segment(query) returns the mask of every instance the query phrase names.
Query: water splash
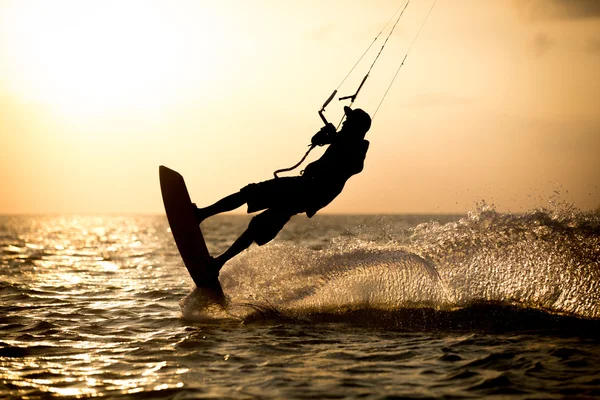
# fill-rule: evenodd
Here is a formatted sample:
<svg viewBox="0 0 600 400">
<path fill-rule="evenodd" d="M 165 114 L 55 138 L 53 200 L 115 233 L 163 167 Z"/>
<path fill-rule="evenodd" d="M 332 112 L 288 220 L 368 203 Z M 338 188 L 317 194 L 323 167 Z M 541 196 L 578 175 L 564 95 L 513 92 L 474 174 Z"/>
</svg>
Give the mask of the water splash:
<svg viewBox="0 0 600 400">
<path fill-rule="evenodd" d="M 600 221 L 597 215 L 577 211 L 571 208 L 552 210 L 538 210 L 524 214 L 510 214 L 498 213 L 491 207 L 484 205 L 456 223 L 446 224 L 428 223 L 417 226 L 413 234 L 411 247 L 413 251 L 436 265 L 459 307 L 480 300 L 515 304 L 588 318 L 600 318 L 600 292 L 599 288 L 600 268 Z"/>
<path fill-rule="evenodd" d="M 231 295 L 231 314 L 243 319 L 257 312 L 300 320 L 311 320 L 318 315 L 348 315 L 361 311 L 392 313 L 403 310 L 428 308 L 439 311 L 463 309 L 482 303 L 522 308 L 589 319 L 600 319 L 600 217 L 562 206 L 552 210 L 538 210 L 524 214 L 497 213 L 492 206 L 483 204 L 458 221 L 441 224 L 434 222 L 420 224 L 407 235 L 405 229 L 394 236 L 383 223 L 379 228 L 386 232 L 374 236 L 372 228 L 337 237 L 324 246 L 313 249 L 281 241 L 260 248 L 254 247 L 229 263 L 222 272 L 221 279 L 225 292 Z"/>
</svg>

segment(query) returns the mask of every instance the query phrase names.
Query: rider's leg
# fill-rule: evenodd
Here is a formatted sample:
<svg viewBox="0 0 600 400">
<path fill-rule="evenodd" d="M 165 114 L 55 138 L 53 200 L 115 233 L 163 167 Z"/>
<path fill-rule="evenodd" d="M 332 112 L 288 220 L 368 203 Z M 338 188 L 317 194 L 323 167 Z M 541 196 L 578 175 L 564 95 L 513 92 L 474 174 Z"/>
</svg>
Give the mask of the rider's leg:
<svg viewBox="0 0 600 400">
<path fill-rule="evenodd" d="M 254 242 L 261 246 L 271 241 L 285 225 L 294 213 L 278 210 L 269 209 L 254 217 L 251 221 L 245 232 L 233 243 L 231 247 L 222 254 L 214 259 L 216 268 L 219 269 L 228 261 L 249 247 Z"/>
<path fill-rule="evenodd" d="M 215 258 L 215 267 L 220 270 L 223 265 L 228 261 L 233 258 L 246 249 L 253 243 L 254 239 L 254 233 L 253 229 L 249 228 L 231 245 L 231 247 L 219 256 Z"/>
<path fill-rule="evenodd" d="M 244 193 L 240 191 L 226 197 L 207 207 L 203 208 L 196 208 L 195 213 L 196 218 L 198 223 L 211 216 L 221 213 L 233 210 L 241 206 L 246 203 L 247 199 L 245 198 L 247 197 Z"/>
</svg>

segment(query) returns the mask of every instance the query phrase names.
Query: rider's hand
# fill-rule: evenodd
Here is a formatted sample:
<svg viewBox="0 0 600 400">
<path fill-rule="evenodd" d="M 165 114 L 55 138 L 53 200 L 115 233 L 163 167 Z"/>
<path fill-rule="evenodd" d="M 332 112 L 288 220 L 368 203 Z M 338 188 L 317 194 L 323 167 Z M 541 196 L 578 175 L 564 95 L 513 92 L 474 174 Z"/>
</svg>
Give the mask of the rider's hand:
<svg viewBox="0 0 600 400">
<path fill-rule="evenodd" d="M 329 123 L 323 127 L 312 137 L 311 142 L 313 146 L 319 145 L 320 146 L 330 143 L 329 135 L 336 132 L 334 125 Z"/>
<path fill-rule="evenodd" d="M 326 125 L 322 127 L 320 131 L 325 131 L 326 134 L 332 134 L 336 132 L 336 130 L 335 126 L 331 123 L 327 123 Z"/>
</svg>

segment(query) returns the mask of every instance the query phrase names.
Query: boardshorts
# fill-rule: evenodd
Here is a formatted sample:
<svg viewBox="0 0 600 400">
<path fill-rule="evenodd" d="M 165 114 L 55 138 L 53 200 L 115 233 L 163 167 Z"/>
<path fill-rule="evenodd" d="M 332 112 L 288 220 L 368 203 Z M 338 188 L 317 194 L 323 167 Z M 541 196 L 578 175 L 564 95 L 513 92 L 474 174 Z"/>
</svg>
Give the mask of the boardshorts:
<svg viewBox="0 0 600 400">
<path fill-rule="evenodd" d="M 303 212 L 307 209 L 309 203 L 314 195 L 313 180 L 309 178 L 297 177 L 282 177 L 258 183 L 250 184 L 240 190 L 246 195 L 248 207 L 248 213 L 250 213 L 269 208 L 275 208 L 292 212 L 292 215 Z"/>
<path fill-rule="evenodd" d="M 249 213 L 267 209 L 251 220 L 249 227 L 253 232 L 254 240 L 258 245 L 264 245 L 273 239 L 290 219 L 293 215 L 304 212 L 308 209 L 310 200 L 314 195 L 311 179 L 300 177 L 283 177 L 248 185 L 240 190 L 246 195 Z"/>
</svg>

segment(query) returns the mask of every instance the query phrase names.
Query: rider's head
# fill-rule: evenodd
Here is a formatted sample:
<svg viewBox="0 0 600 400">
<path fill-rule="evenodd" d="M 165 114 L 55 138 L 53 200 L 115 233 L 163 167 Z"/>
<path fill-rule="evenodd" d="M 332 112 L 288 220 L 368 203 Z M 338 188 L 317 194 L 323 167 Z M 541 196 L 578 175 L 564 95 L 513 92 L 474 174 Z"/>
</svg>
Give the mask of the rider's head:
<svg viewBox="0 0 600 400">
<path fill-rule="evenodd" d="M 371 124 L 371 119 L 369 115 L 363 110 L 358 108 L 353 110 L 349 107 L 345 106 L 344 111 L 346 119 L 343 124 L 343 130 L 359 137 L 362 139 L 370 128 Z"/>
</svg>

